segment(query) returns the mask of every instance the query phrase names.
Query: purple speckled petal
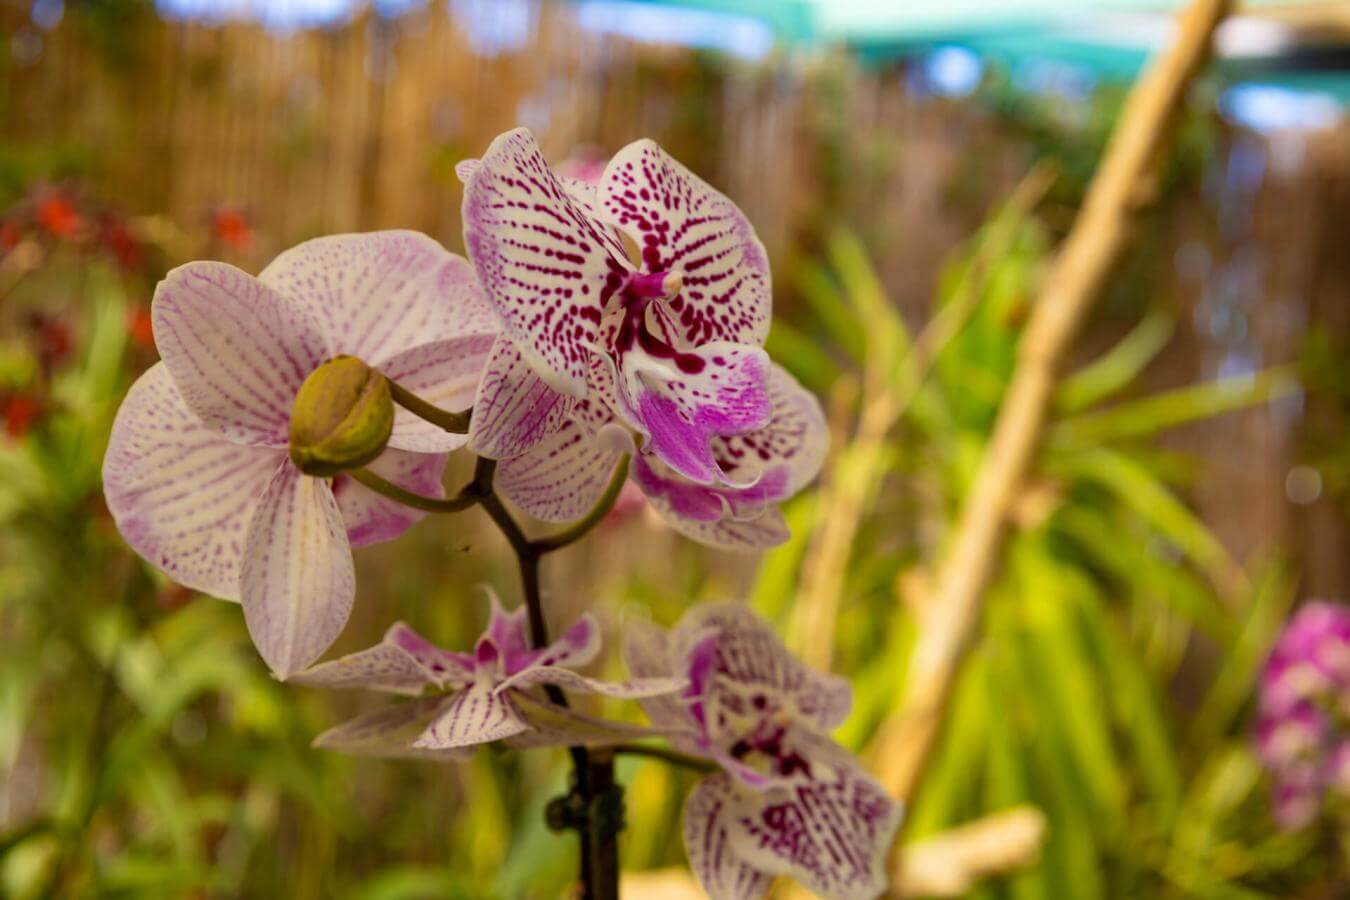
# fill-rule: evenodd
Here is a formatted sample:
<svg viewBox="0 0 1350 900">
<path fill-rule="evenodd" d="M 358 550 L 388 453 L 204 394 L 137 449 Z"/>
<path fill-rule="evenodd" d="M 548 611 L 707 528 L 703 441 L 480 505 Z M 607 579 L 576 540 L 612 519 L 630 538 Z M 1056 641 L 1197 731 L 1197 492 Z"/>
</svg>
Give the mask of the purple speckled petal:
<svg viewBox="0 0 1350 900">
<path fill-rule="evenodd" d="M 462 212 L 466 245 L 487 296 L 501 318 L 505 331 L 541 378 L 556 390 L 577 397 L 585 396 L 588 364 L 606 297 L 620 286 L 628 264 L 614 256 L 602 231 L 549 168 L 531 134 L 523 128 L 496 137 L 466 184 Z"/>
<path fill-rule="evenodd" d="M 441 685 L 441 679 L 427 669 L 406 651 L 397 645 L 386 641 L 365 649 L 307 669 L 291 677 L 289 683 L 334 689 L 358 689 L 417 696 L 429 685 Z"/>
<path fill-rule="evenodd" d="M 312 317 L 323 331 L 329 355 L 348 354 L 377 367 L 398 354 L 422 344 L 497 331 L 493 317 L 467 261 L 445 250 L 431 238 L 413 231 L 384 231 L 328 236 L 307 241 L 278 256 L 259 276 L 259 280 L 280 292 Z"/>
<path fill-rule="evenodd" d="M 772 412 L 766 383 L 769 366 L 767 354 L 758 347 L 719 342 L 678 354 L 674 359 L 658 358 L 637 347 L 623 354 L 618 363 L 619 373 L 618 408 L 633 427 L 649 437 L 643 449 L 654 454 L 678 473 L 699 484 L 733 481 L 719 467 L 712 448 L 713 438 L 750 432 L 768 425 Z"/>
<path fill-rule="evenodd" d="M 379 366 L 382 373 L 421 399 L 443 410 L 460 413 L 472 406 L 489 353 L 496 339 L 494 334 L 478 334 L 438 341 L 405 350 Z M 447 452 L 464 446 L 468 439 L 467 435 L 451 433 L 422 419 L 400 406 L 396 406 L 393 429 L 389 441 L 389 447 L 425 453 Z"/>
<path fill-rule="evenodd" d="M 528 748 L 566 746 L 603 746 L 646 738 L 671 736 L 665 730 L 599 718 L 553 704 L 520 691 L 513 691 L 510 695 L 517 708 L 529 723 L 530 729 L 505 740 L 506 745 L 515 748 Z"/>
<path fill-rule="evenodd" d="M 683 837 L 690 868 L 704 890 L 712 900 L 758 900 L 765 895 L 772 882 L 773 877 L 746 864 L 731 843 L 728 826 L 735 827 L 734 815 L 737 787 L 727 775 L 718 772 L 697 783 L 686 800 L 682 820 Z"/>
<path fill-rule="evenodd" d="M 621 699 L 640 699 L 672 694 L 683 690 L 688 684 L 686 679 L 675 677 L 653 678 L 636 678 L 621 682 L 611 682 L 590 678 L 568 669 L 555 666 L 534 666 L 508 678 L 497 687 L 498 691 L 520 689 L 538 685 L 554 685 L 571 691 Z"/>
<path fill-rule="evenodd" d="M 117 414 L 103 465 L 104 490 L 108 506 L 124 539 L 144 558 L 180 584 L 229 600 L 239 600 L 239 569 L 247 524 L 272 475 L 286 460 L 285 451 L 241 446 L 229 442 L 201 422 L 184 403 L 166 366 L 160 363 L 145 372 L 132 387 Z"/>
<path fill-rule="evenodd" d="M 782 544 L 790 535 L 781 513 L 770 504 L 786 498 L 789 473 L 781 467 L 766 473 L 751 487 L 743 489 L 697 485 L 673 473 L 658 460 L 645 456 L 634 457 L 630 473 L 649 503 L 673 529 L 696 541 L 719 549 L 743 552 L 757 552 Z"/>
<path fill-rule="evenodd" d="M 420 759 L 451 762 L 466 760 L 472 756 L 473 748 L 429 749 L 415 747 L 414 742 L 426 725 L 448 701 L 445 696 L 437 696 L 386 707 L 360 716 L 321 734 L 313 742 L 313 746 L 360 756 L 403 759 Z"/>
<path fill-rule="evenodd" d="M 752 483 L 758 484 L 779 470 L 784 473 L 780 500 L 794 495 L 818 474 L 828 449 L 829 433 L 825 417 L 815 396 L 801 387 L 791 375 L 779 365 L 771 364 L 767 381 L 768 395 L 772 411 L 769 423 L 763 428 L 742 435 L 713 438 L 713 453 L 720 469 L 731 482 L 739 484 Z"/>
<path fill-rule="evenodd" d="M 510 676 L 532 664 L 539 654 L 530 648 L 527 614 L 526 607 L 520 606 L 508 613 L 504 610 L 497 595 L 488 588 L 490 610 L 488 626 L 479 641 L 477 651 L 481 666 L 488 662 L 500 668 L 495 671 L 502 676 Z M 491 647 L 490 659 L 483 657 L 483 647 Z"/>
<path fill-rule="evenodd" d="M 287 462 L 273 476 L 255 510 L 247 530 L 240 579 L 245 620 L 255 646 L 276 675 L 282 680 L 311 664 L 333 643 L 350 615 L 355 591 L 355 577 L 350 547 L 339 507 L 327 481 L 305 476 Z"/>
<path fill-rule="evenodd" d="M 469 435 L 471 448 L 479 455 L 495 459 L 507 459 L 524 454 L 556 430 L 568 417 L 575 400 L 552 389 L 535 372 L 508 337 L 499 336 L 483 369 L 475 400 Z"/>
<path fill-rule="evenodd" d="M 669 303 L 687 340 L 696 345 L 716 340 L 762 345 L 768 332 L 772 305 L 770 273 L 767 256 L 750 223 L 733 203 L 665 153 L 652 141 L 643 139 L 626 146 L 611 159 L 601 179 L 597 200 L 605 218 L 628 234 L 641 250 L 644 271 L 655 273 L 674 270 L 683 272 L 683 291 Z"/>
<path fill-rule="evenodd" d="M 156 345 L 187 407 L 206 424 L 233 442 L 255 446 L 286 447 L 292 402 L 306 376 L 328 357 L 318 325 L 300 308 L 257 279 L 232 266 L 216 262 L 193 262 L 170 271 L 157 287 L 151 311 Z"/>
<path fill-rule="evenodd" d="M 455 694 L 433 721 L 413 743 L 417 748 L 441 750 L 487 743 L 516 735 L 530 727 L 508 695 L 495 693 L 488 684 L 474 684 Z"/>
<path fill-rule="evenodd" d="M 378 494 L 348 476 L 340 474 L 332 480 L 332 489 L 344 521 L 351 546 L 360 547 L 391 540 L 425 517 L 425 512 L 409 507 Z M 389 481 L 417 494 L 438 499 L 445 495 L 441 481 L 447 458 L 446 454 L 413 453 L 401 450 L 388 449 L 366 468 Z"/>
<path fill-rule="evenodd" d="M 383 641 L 397 646 L 415 659 L 425 668 L 430 671 L 443 683 L 466 683 L 473 678 L 474 661 L 472 655 L 443 649 L 432 643 L 401 621 L 388 628 Z"/>
<path fill-rule="evenodd" d="M 607 487 L 620 454 L 598 440 L 595 432 L 574 418 L 567 418 L 557 430 L 524 455 L 500 461 L 494 484 L 502 494 L 528 515 L 546 522 L 569 522 L 581 517 L 594 507 Z"/>
<path fill-rule="evenodd" d="M 812 760 L 813 777 L 761 792 L 733 786 L 729 797 L 726 822 L 729 842 L 735 855 L 757 871 L 790 876 L 818 894 L 842 900 L 873 900 L 886 888 L 885 858 L 902 817 L 902 808 L 841 749 L 835 748 L 827 761 L 818 757 Z"/>
</svg>

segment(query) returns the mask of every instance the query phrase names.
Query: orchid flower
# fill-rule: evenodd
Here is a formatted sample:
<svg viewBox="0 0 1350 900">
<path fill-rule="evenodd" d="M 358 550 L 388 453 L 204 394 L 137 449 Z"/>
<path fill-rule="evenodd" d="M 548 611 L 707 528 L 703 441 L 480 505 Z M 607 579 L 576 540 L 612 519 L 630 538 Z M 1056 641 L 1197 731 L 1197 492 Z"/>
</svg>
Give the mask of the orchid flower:
<svg viewBox="0 0 1350 900">
<path fill-rule="evenodd" d="M 498 328 L 466 261 L 417 233 L 394 231 L 313 239 L 282 254 L 256 278 L 223 262 L 194 262 L 172 270 L 158 286 L 152 308 L 154 336 L 162 360 L 138 379 L 118 412 L 104 464 L 105 494 L 124 539 L 146 560 L 182 585 L 241 603 L 251 637 L 276 675 L 286 678 L 315 660 L 334 641 L 349 616 L 355 590 L 351 548 L 392 539 L 423 515 L 378 495 L 346 476 L 314 477 L 303 474 L 287 453 L 293 405 L 311 373 L 339 357 L 354 357 L 432 403 L 453 411 L 468 408 Z M 368 465 L 371 471 L 412 492 L 439 497 L 446 454 L 466 441 L 400 410 L 394 412 L 385 450 Z"/>
<path fill-rule="evenodd" d="M 789 875 L 824 897 L 869 900 L 885 889 L 884 859 L 901 818 L 901 809 L 846 751 L 826 735 L 848 715 L 852 695 L 846 680 L 813 672 L 793 657 L 766 624 L 747 610 L 730 604 L 693 609 L 668 633 L 646 622 L 629 626 L 624 655 L 635 677 L 687 677 L 689 685 L 680 695 L 651 698 L 643 702 L 655 726 L 688 732 L 670 739 L 681 750 L 713 760 L 722 769 L 698 782 L 684 807 L 683 832 L 691 869 L 713 900 L 749 900 L 763 896 L 775 875 Z"/>
<path fill-rule="evenodd" d="M 587 613 L 554 642 L 540 649 L 530 649 L 525 608 L 505 613 L 492 594 L 489 624 L 470 654 L 439 649 L 401 622 L 391 627 L 380 644 L 298 673 L 293 682 L 331 688 L 355 688 L 422 697 L 415 701 L 370 713 L 318 736 L 314 745 L 366 755 L 464 759 L 477 745 L 508 739 L 513 746 L 553 746 L 613 743 L 666 732 L 587 716 L 535 696 L 530 690 L 547 684 L 573 691 L 624 699 L 647 698 L 684 689 L 684 679 L 663 676 L 611 683 L 590 678 L 573 671 L 592 662 L 600 651 L 600 631 L 596 619 Z"/>
<path fill-rule="evenodd" d="M 587 402 L 582 419 L 607 409 L 642 436 L 643 447 L 672 471 L 696 484 L 746 486 L 753 472 L 727 469 L 714 451 L 714 440 L 754 432 L 770 422 L 769 361 L 762 347 L 770 320 L 770 276 L 766 254 L 747 219 L 733 203 L 646 139 L 630 144 L 612 157 L 595 186 L 553 174 L 528 130 L 518 129 L 497 137 L 482 158 L 456 167 L 466 186 L 463 205 L 466 245 L 488 299 L 502 321 L 504 338 L 489 362 L 475 407 L 478 452 L 497 458 L 517 456 L 559 430 L 576 401 Z M 637 246 L 640 262 L 630 261 L 623 239 Z"/>
<path fill-rule="evenodd" d="M 1273 811 L 1280 826 L 1291 830 L 1306 827 L 1318 817 L 1325 796 L 1330 793 L 1350 800 L 1350 610 L 1341 605 L 1314 601 L 1305 605 L 1283 630 L 1262 671 L 1259 694 L 1259 714 L 1254 736 L 1258 755 L 1273 777 Z"/>
</svg>

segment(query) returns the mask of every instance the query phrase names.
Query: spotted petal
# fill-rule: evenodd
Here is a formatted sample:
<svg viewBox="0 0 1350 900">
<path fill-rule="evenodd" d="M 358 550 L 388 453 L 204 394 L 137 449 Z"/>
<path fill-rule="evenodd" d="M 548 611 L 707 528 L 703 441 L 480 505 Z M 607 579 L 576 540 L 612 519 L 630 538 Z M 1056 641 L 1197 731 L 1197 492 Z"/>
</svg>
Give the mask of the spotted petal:
<svg viewBox="0 0 1350 900">
<path fill-rule="evenodd" d="M 530 516 L 548 522 L 568 522 L 580 518 L 596 505 L 609 483 L 620 454 L 614 448 L 599 441 L 595 432 L 574 418 L 567 418 L 557 430 L 526 454 L 499 462 L 495 484 L 504 496 Z"/>
<path fill-rule="evenodd" d="M 258 279 L 286 296 L 292 303 L 308 312 L 321 328 L 329 355 L 348 354 L 377 367 L 408 349 L 424 344 L 476 334 L 494 334 L 496 325 L 467 261 L 447 251 L 430 238 L 417 232 L 396 230 L 322 237 L 307 241 L 278 256 L 260 275 Z"/>
<path fill-rule="evenodd" d="M 901 808 L 840 749 L 833 752 L 830 766 L 813 759 L 815 777 L 760 792 L 737 786 L 731 787 L 726 821 L 729 844 L 736 855 L 753 869 L 770 874 L 790 876 L 820 895 L 843 900 L 874 900 L 886 887 L 885 859 L 901 817 Z"/>
<path fill-rule="evenodd" d="M 484 367 L 474 403 L 474 410 L 470 425 L 470 444 L 477 454 L 495 459 L 507 459 L 526 453 L 556 430 L 568 415 L 573 399 L 556 391 L 542 380 L 509 338 L 499 336 Z"/>
<path fill-rule="evenodd" d="M 440 750 L 472 746 L 511 737 L 529 728 L 528 723 L 516 708 L 509 695 L 495 693 L 488 684 L 474 684 L 454 695 L 433 721 L 413 743 L 418 748 Z"/>
<path fill-rule="evenodd" d="M 558 391 L 580 398 L 586 394 L 587 366 L 606 296 L 619 288 L 628 263 L 614 258 L 600 229 L 549 168 L 531 134 L 523 128 L 503 134 L 493 141 L 466 185 L 462 213 L 467 251 L 507 334 L 543 380 Z"/>
<path fill-rule="evenodd" d="M 704 890 L 712 900 L 757 900 L 765 895 L 772 882 L 771 876 L 746 864 L 730 841 L 729 829 L 738 827 L 735 819 L 737 787 L 725 773 L 718 773 L 701 780 L 689 794 L 684 807 L 682 823 L 683 837 L 690 868 Z"/>
<path fill-rule="evenodd" d="M 229 600 L 239 600 L 239 565 L 243 556 L 245 528 L 273 473 L 286 461 L 285 451 L 241 446 L 229 442 L 201 422 L 186 406 L 166 366 L 161 362 L 138 378 L 118 411 L 102 469 L 107 504 L 122 535 L 135 551 L 178 583 Z"/>
<path fill-rule="evenodd" d="M 778 501 L 794 495 L 817 475 L 828 451 L 829 434 L 824 415 L 814 395 L 802 388 L 791 374 L 776 364 L 771 364 L 767 380 L 768 399 L 773 413 L 766 427 L 741 435 L 713 438 L 713 453 L 720 469 L 729 481 L 738 484 L 753 483 L 757 485 L 774 477 L 774 473 L 782 472 Z M 742 502 L 753 502 L 755 498 L 747 497 Z"/>
<path fill-rule="evenodd" d="M 791 536 L 781 513 L 771 505 L 787 497 L 788 472 L 780 469 L 765 474 L 754 485 L 743 489 L 695 484 L 673 473 L 659 461 L 645 456 L 639 456 L 632 461 L 631 476 L 650 504 L 672 528 L 689 538 L 719 549 L 743 552 L 758 552 L 783 543 Z"/>
<path fill-rule="evenodd" d="M 490 642 L 501 660 L 503 674 L 509 678 L 532 668 L 557 666 L 576 667 L 587 665 L 598 655 L 601 643 L 599 622 L 589 613 L 582 616 L 558 638 L 542 649 L 530 649 L 526 624 L 526 610 L 522 607 L 509 614 L 504 613 L 493 596 L 493 609 L 488 631 L 479 643 Z"/>
<path fill-rule="evenodd" d="M 429 749 L 414 746 L 414 742 L 426 725 L 448 701 L 444 696 L 437 696 L 386 707 L 358 717 L 319 735 L 313 742 L 313 746 L 361 756 L 389 758 L 424 759 L 438 761 L 461 761 L 472 757 L 472 748 Z"/>
<path fill-rule="evenodd" d="M 427 513 L 399 503 L 376 493 L 348 476 L 340 475 L 333 480 L 333 488 L 351 546 L 360 547 L 391 540 L 422 519 Z M 367 468 L 389 481 L 414 493 L 438 499 L 444 496 L 442 478 L 447 458 L 446 454 L 430 454 L 388 449 Z"/>
<path fill-rule="evenodd" d="M 364 689 L 417 696 L 429 686 L 443 687 L 468 684 L 472 679 L 471 661 L 466 662 L 462 655 L 443 650 L 431 644 L 405 624 L 400 622 L 390 627 L 381 642 L 371 647 L 313 667 L 290 678 L 291 683 L 338 689 Z"/>
<path fill-rule="evenodd" d="M 151 311 L 157 347 L 187 407 L 208 426 L 235 443 L 255 446 L 286 447 L 291 406 L 303 380 L 328 357 L 320 330 L 309 314 L 259 280 L 234 267 L 220 262 L 195 262 L 173 269 L 157 287 Z"/>
<path fill-rule="evenodd" d="M 604 218 L 627 233 L 641 250 L 643 269 L 648 272 L 682 271 L 684 289 L 670 304 L 686 340 L 696 345 L 718 340 L 762 345 L 768 333 L 771 310 L 771 282 L 767 255 L 748 220 L 735 204 L 665 153 L 653 141 L 644 139 L 625 146 L 613 157 L 602 175 L 597 197 Z"/>
<path fill-rule="evenodd" d="M 382 373 L 421 399 L 443 410 L 460 413 L 472 406 L 489 353 L 496 339 L 495 335 L 490 333 L 464 336 L 423 344 L 400 353 L 378 366 Z M 395 410 L 394 426 L 388 442 L 390 447 L 424 453 L 443 453 L 462 447 L 468 440 L 467 435 L 448 432 L 399 406 Z"/>
<path fill-rule="evenodd" d="M 241 569 L 241 591 L 246 623 L 254 644 L 277 676 L 284 679 L 309 665 L 333 643 L 349 617 L 355 592 L 354 570 L 348 539 L 338 504 L 327 482 L 305 476 L 287 462 L 272 476 L 246 531 L 244 560 Z"/>
</svg>

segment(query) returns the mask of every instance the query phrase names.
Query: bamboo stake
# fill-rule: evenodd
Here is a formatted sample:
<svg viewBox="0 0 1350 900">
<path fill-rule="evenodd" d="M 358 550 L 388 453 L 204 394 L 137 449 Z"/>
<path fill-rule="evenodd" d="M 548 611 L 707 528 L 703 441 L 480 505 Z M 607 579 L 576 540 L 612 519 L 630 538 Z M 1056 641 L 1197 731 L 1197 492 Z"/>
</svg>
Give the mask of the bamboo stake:
<svg viewBox="0 0 1350 900">
<path fill-rule="evenodd" d="M 1120 119 L 1072 229 L 1053 267 L 1020 344 L 1018 363 L 1001 408 L 989 446 L 950 547 L 939 570 L 933 602 L 924 610 L 899 709 L 878 734 L 879 778 L 895 796 L 910 797 L 939 734 L 942 711 L 965 649 L 979 622 L 983 590 L 999 562 L 1006 520 L 1042 436 L 1059 366 L 1081 322 L 1129 244 L 1135 215 L 1153 198 L 1152 175 L 1192 79 L 1207 58 L 1213 31 L 1231 8 L 1231 0 L 1195 0 L 1180 17 L 1173 44 L 1152 63 L 1128 96 Z"/>
</svg>

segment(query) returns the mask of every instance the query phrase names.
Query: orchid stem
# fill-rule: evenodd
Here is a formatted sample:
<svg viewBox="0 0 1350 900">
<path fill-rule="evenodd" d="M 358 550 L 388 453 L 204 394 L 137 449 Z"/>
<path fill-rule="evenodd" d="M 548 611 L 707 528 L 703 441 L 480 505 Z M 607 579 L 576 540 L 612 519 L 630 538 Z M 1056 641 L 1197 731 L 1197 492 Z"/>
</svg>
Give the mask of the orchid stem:
<svg viewBox="0 0 1350 900">
<path fill-rule="evenodd" d="M 428 512 L 439 513 L 451 513 L 463 511 L 480 502 L 481 498 L 473 489 L 472 483 L 455 496 L 444 498 L 429 497 L 409 491 L 385 479 L 366 468 L 358 468 L 345 472 L 355 480 L 376 493 L 409 507 Z"/>
<path fill-rule="evenodd" d="M 538 650 L 548 645 L 548 631 L 542 608 L 539 567 L 543 555 L 578 538 L 604 516 L 593 511 L 577 524 L 587 523 L 583 529 L 569 528 L 564 534 L 576 533 L 563 543 L 551 547 L 550 542 L 531 542 L 493 490 L 496 461 L 480 457 L 476 466 L 474 480 L 466 489 L 490 516 L 510 545 L 517 558 L 528 619 L 531 646 Z M 579 828 L 581 900 L 618 900 L 619 870 L 617 828 L 592 816 Z M 586 809 L 593 809 L 597 798 L 616 791 L 612 754 L 600 752 L 592 754 L 583 746 L 569 747 L 574 769 L 574 791 Z M 555 685 L 546 685 L 544 690 L 552 703 L 567 707 L 566 695 Z M 616 497 L 623 480 L 616 478 L 610 485 Z"/>
<path fill-rule="evenodd" d="M 713 772 L 717 767 L 709 761 L 668 748 L 638 744 L 626 743 L 615 745 L 610 749 L 617 755 L 628 755 L 645 757 L 660 760 L 673 765 L 702 772 Z"/>
<path fill-rule="evenodd" d="M 418 417 L 437 426 L 447 432 L 455 434 L 467 434 L 472 414 L 472 409 L 457 413 L 444 410 L 422 399 L 401 386 L 391 379 L 387 379 L 393 401 Z"/>
<path fill-rule="evenodd" d="M 571 544 L 583 537 L 599 523 L 612 509 L 627 479 L 630 457 L 625 454 L 619 460 L 613 472 L 611 479 L 597 504 L 582 518 L 564 530 L 553 535 L 533 541 L 532 546 L 536 553 L 542 555 L 555 551 Z"/>
</svg>

